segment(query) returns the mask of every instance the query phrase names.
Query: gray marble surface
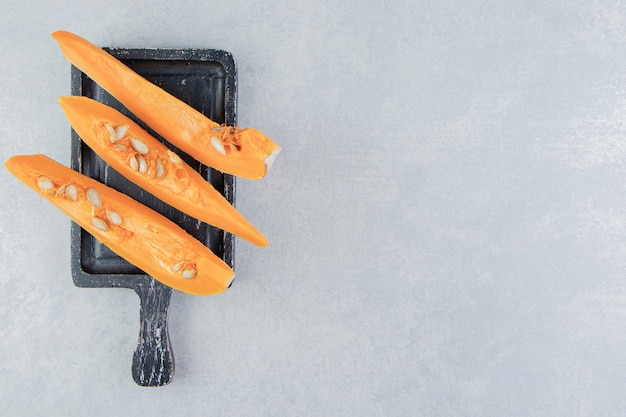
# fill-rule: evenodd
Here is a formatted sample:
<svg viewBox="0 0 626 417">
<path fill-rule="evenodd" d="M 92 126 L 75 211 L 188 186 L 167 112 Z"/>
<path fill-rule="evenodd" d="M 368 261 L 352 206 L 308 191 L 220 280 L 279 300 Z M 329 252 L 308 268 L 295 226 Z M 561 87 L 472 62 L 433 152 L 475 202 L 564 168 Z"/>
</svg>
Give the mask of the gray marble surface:
<svg viewBox="0 0 626 417">
<path fill-rule="evenodd" d="M 223 48 L 233 54 L 238 66 L 238 123 L 259 128 L 284 147 L 269 176 L 261 181 L 238 181 L 237 207 L 267 235 L 271 244 L 263 250 L 237 240 L 237 282 L 228 292 L 208 299 L 173 293 L 168 324 L 177 366 L 172 384 L 150 389 L 135 386 L 129 371 L 138 334 L 139 302 L 132 290 L 80 289 L 71 284 L 69 254 L 69 219 L 1 169 L 0 243 L 3 271 L 0 280 L 0 414 L 10 416 L 287 416 L 623 416 L 626 412 L 626 154 L 626 6 L 617 1 L 344 1 L 121 1 L 95 2 L 3 0 L 0 18 L 0 156 L 39 152 L 69 164 L 69 128 L 55 99 L 70 92 L 70 67 L 49 35 L 58 28 L 73 31 L 102 46 Z"/>
</svg>

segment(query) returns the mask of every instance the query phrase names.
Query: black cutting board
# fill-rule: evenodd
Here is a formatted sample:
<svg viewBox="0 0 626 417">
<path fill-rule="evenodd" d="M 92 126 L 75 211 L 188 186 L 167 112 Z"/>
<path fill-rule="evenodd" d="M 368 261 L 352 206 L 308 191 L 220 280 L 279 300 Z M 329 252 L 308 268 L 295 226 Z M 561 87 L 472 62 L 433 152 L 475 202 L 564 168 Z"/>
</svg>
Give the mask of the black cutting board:
<svg viewBox="0 0 626 417">
<path fill-rule="evenodd" d="M 136 291 L 140 300 L 140 327 L 138 343 L 133 355 L 132 374 L 134 381 L 140 386 L 159 386 L 167 384 L 172 380 L 174 371 L 174 358 L 168 336 L 167 315 L 172 289 L 160 283 L 112 252 L 72 221 L 71 232 L 71 257 L 73 281 L 77 287 L 128 288 Z M 218 123 L 236 125 L 236 68 L 232 55 L 225 51 L 210 49 L 143 49 L 103 48 L 109 53 L 149 80 L 190 105 Z M 229 265 L 234 268 L 234 235 L 201 222 L 169 206 L 124 178 L 95 154 L 72 130 L 71 135 L 71 167 L 76 170 L 134 198 L 168 217 L 204 244 Z M 72 65 L 71 76 L 71 95 L 86 96 L 115 108 L 132 119 L 178 154 L 204 177 L 234 205 L 235 189 L 235 178 L 206 167 L 165 141 L 86 75 Z"/>
</svg>

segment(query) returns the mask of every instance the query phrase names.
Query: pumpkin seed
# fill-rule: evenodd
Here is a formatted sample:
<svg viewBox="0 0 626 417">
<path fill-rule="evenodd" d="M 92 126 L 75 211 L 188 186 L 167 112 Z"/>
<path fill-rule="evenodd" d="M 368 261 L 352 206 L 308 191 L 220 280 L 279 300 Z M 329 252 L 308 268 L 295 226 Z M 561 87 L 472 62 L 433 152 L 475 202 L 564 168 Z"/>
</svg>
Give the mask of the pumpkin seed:
<svg viewBox="0 0 626 417">
<path fill-rule="evenodd" d="M 65 193 L 67 186 L 67 184 L 63 185 L 56 191 L 55 196 L 58 197 Z"/>
<path fill-rule="evenodd" d="M 39 189 L 45 190 L 53 188 L 54 186 L 53 182 L 48 178 L 44 176 L 40 176 L 37 180 L 36 183 Z"/>
<path fill-rule="evenodd" d="M 146 154 L 150 151 L 149 150 L 148 146 L 141 139 L 134 137 L 130 137 L 130 141 L 132 148 L 140 154 Z"/>
<path fill-rule="evenodd" d="M 120 150 L 124 150 L 128 149 L 126 145 L 116 143 L 115 145 L 114 143 L 114 146 L 115 148 Z"/>
<path fill-rule="evenodd" d="M 191 279 L 195 277 L 197 273 L 196 269 L 192 268 L 188 268 L 190 269 L 184 269 L 182 272 L 182 277 L 186 279 Z"/>
<path fill-rule="evenodd" d="M 214 149 L 218 152 L 223 155 L 227 155 L 224 147 L 222 143 L 217 136 L 211 136 L 211 144 Z"/>
<path fill-rule="evenodd" d="M 109 228 L 105 221 L 97 217 L 92 217 L 91 221 L 94 226 L 98 229 L 104 231 L 105 231 L 109 230 Z"/>
<path fill-rule="evenodd" d="M 180 270 L 184 263 L 184 261 L 181 261 L 173 265 L 172 266 L 171 268 L 172 272 L 178 272 Z"/>
<path fill-rule="evenodd" d="M 146 160 L 143 156 L 139 155 L 136 155 L 136 157 L 138 164 L 138 169 L 140 173 L 145 174 L 148 172 L 148 165 Z"/>
<path fill-rule="evenodd" d="M 111 224 L 116 225 L 121 225 L 122 223 L 122 219 L 118 212 L 108 209 L 106 211 L 106 215 Z"/>
<path fill-rule="evenodd" d="M 90 203 L 96 207 L 101 208 L 101 200 L 99 192 L 94 188 L 88 188 L 86 192 L 87 198 L 87 199 Z"/>
<path fill-rule="evenodd" d="M 66 188 L 66 195 L 68 196 L 75 202 L 77 201 L 78 193 L 77 187 L 72 184 L 68 184 Z"/>
<path fill-rule="evenodd" d="M 139 167 L 139 164 L 136 156 L 132 154 L 129 160 L 129 164 L 132 170 L 133 171 L 137 171 Z"/>
<path fill-rule="evenodd" d="M 156 173 L 155 174 L 157 178 L 161 178 L 164 176 L 165 172 L 165 168 L 163 164 L 160 160 L 156 160 L 155 163 L 155 169 Z"/>
<path fill-rule="evenodd" d="M 126 135 L 128 131 L 129 127 L 130 126 L 126 124 L 122 124 L 115 127 L 114 131 L 116 136 L 116 139 L 123 139 Z"/>
<path fill-rule="evenodd" d="M 112 144 L 116 142 L 118 138 L 115 130 L 110 123 L 105 123 L 104 125 L 109 134 L 109 138 Z"/>
</svg>

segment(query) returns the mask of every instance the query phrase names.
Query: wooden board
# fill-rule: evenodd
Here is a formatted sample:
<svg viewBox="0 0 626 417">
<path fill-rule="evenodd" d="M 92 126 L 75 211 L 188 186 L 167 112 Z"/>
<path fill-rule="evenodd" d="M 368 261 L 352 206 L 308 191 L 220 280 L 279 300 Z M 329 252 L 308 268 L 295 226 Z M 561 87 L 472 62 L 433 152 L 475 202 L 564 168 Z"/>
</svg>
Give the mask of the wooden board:
<svg viewBox="0 0 626 417">
<path fill-rule="evenodd" d="M 112 252 L 73 222 L 71 228 L 71 253 L 73 281 L 77 287 L 126 288 L 134 290 L 140 298 L 140 330 L 137 346 L 133 355 L 132 374 L 135 383 L 144 386 L 159 386 L 167 384 L 172 380 L 174 371 L 174 358 L 168 336 L 167 315 L 172 289 L 163 285 Z M 192 106 L 216 122 L 236 126 L 236 69 L 232 55 L 225 51 L 209 49 L 136 49 L 106 48 L 104 49 L 146 78 Z M 233 235 L 199 221 L 169 206 L 141 189 L 116 172 L 94 153 L 72 130 L 71 135 L 71 164 L 72 168 L 136 199 L 168 217 L 208 247 L 228 264 L 234 268 L 234 239 Z M 180 155 L 230 201 L 234 206 L 235 190 L 235 178 L 206 167 L 165 141 L 138 119 L 116 100 L 77 68 L 72 67 L 71 80 L 72 95 L 86 96 L 113 107 L 130 117 Z"/>
</svg>

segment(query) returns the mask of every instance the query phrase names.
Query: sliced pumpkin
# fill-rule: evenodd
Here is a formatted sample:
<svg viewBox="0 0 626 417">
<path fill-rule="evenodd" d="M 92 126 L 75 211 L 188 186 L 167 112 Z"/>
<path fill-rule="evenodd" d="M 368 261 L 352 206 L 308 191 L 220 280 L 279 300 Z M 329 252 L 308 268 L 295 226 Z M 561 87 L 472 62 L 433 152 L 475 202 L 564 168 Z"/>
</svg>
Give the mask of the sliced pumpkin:
<svg viewBox="0 0 626 417">
<path fill-rule="evenodd" d="M 280 150 L 279 146 L 272 140 L 256 129 L 231 126 L 223 126 L 211 120 L 195 109 L 144 78 L 105 51 L 85 39 L 66 31 L 55 31 L 52 36 L 59 44 L 66 59 L 96 82 L 118 100 L 140 119 L 169 142 L 204 164 L 226 173 L 249 179 L 260 179 L 266 175 Z"/>
<path fill-rule="evenodd" d="M 197 295 L 210 295 L 219 293 L 227 289 L 234 277 L 234 271 L 224 262 L 199 241 L 164 216 L 131 198 L 95 180 L 77 172 L 41 154 L 12 156 L 4 165 L 14 176 L 48 200 L 107 247 L 117 254 L 164 284 L 186 293 Z"/>
<path fill-rule="evenodd" d="M 241 237 L 261 247 L 267 245 L 267 239 L 248 221 L 210 184 L 195 170 L 188 165 L 176 154 L 142 128 L 131 119 L 113 108 L 86 97 L 78 96 L 69 96 L 59 98 L 60 104 L 70 124 L 83 141 L 107 163 L 124 176 L 168 204 L 195 218 Z"/>
</svg>

